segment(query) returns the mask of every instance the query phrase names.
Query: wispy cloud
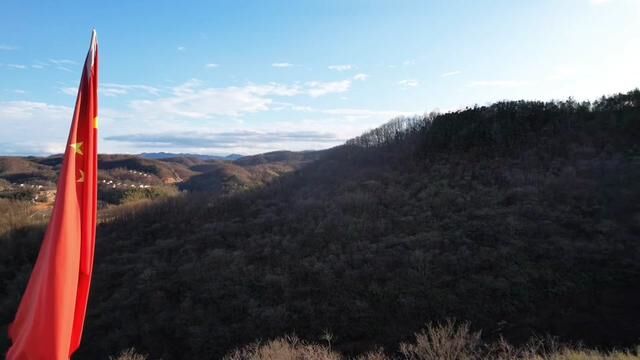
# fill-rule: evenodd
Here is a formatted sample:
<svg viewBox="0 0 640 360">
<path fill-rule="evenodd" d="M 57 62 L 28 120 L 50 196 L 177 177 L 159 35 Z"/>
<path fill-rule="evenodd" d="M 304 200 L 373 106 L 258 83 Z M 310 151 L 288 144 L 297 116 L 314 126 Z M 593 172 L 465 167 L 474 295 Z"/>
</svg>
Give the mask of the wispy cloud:
<svg viewBox="0 0 640 360">
<path fill-rule="evenodd" d="M 50 59 L 48 60 L 51 64 L 60 66 L 69 65 L 73 65 L 77 64 L 77 62 L 72 60 L 66 59 Z"/>
<path fill-rule="evenodd" d="M 41 64 L 34 64 L 30 66 L 33 68 L 36 69 L 43 69 L 45 66 Z"/>
<path fill-rule="evenodd" d="M 142 93 L 150 95 L 158 95 L 161 90 L 157 88 L 152 86 L 147 85 L 125 84 L 107 83 L 102 84 L 100 89 L 101 93 L 107 96 L 113 96 L 126 95 L 134 92 L 138 94 Z"/>
<path fill-rule="evenodd" d="M 3 127 L 2 136 L 0 140 L 0 154 L 27 155 L 41 155 L 64 152 L 65 137 L 68 133 L 68 125 L 73 111 L 72 107 L 54 105 L 43 102 L 27 101 L 0 101 L 0 121 Z M 22 89 L 15 89 L 15 93 L 22 94 Z"/>
<path fill-rule="evenodd" d="M 409 66 L 414 65 L 416 64 L 416 60 L 414 59 L 408 59 L 402 62 L 403 66 Z"/>
<path fill-rule="evenodd" d="M 26 65 L 20 64 L 7 64 L 7 67 L 15 69 L 26 69 L 27 67 Z"/>
<path fill-rule="evenodd" d="M 100 84 L 99 94 L 109 97 L 114 97 L 124 95 L 152 95 L 157 96 L 160 92 L 159 88 L 147 85 L 126 84 L 106 83 Z M 75 96 L 77 93 L 77 87 L 63 87 L 59 90 L 65 94 Z"/>
<path fill-rule="evenodd" d="M 348 91 L 351 85 L 351 80 L 341 80 L 343 81 L 325 82 L 320 82 L 316 81 L 307 83 L 308 87 L 307 92 L 311 97 L 317 97 L 333 93 L 342 93 Z"/>
<path fill-rule="evenodd" d="M 113 141 L 134 143 L 142 145 L 155 147 L 204 148 L 220 149 L 257 146 L 261 148 L 275 143 L 288 144 L 300 142 L 309 143 L 338 143 L 344 140 L 329 132 L 303 131 L 274 131 L 268 132 L 244 130 L 236 130 L 238 131 L 216 132 L 195 131 L 183 132 L 177 132 L 149 133 L 117 135 L 106 137 L 105 140 Z"/>
<path fill-rule="evenodd" d="M 462 73 L 460 70 L 454 70 L 456 71 L 452 71 L 446 72 L 441 74 L 441 77 L 449 77 L 458 75 Z"/>
<path fill-rule="evenodd" d="M 328 69 L 340 72 L 345 71 L 352 69 L 352 65 L 348 64 L 342 64 L 340 65 L 332 65 L 328 66 Z"/>
<path fill-rule="evenodd" d="M 301 94 L 302 90 L 301 86 L 296 84 L 292 85 L 287 85 L 273 82 L 266 84 L 252 84 L 246 85 L 243 89 L 253 94 L 261 96 L 274 96 L 289 97 Z M 233 87 L 227 89 L 234 89 Z"/>
<path fill-rule="evenodd" d="M 70 107 L 53 105 L 42 102 L 24 101 L 9 101 L 5 102 L 0 102 L 0 117 L 3 121 L 22 120 L 38 117 L 42 119 L 55 120 L 70 117 L 72 109 Z"/>
<path fill-rule="evenodd" d="M 278 62 L 276 63 L 272 63 L 271 66 L 277 68 L 285 68 L 292 67 L 293 65 L 293 64 L 286 62 Z"/>
<path fill-rule="evenodd" d="M 65 94 L 68 95 L 74 96 L 77 95 L 77 88 L 73 87 L 63 87 L 59 89 L 61 90 L 60 91 Z"/>
<path fill-rule="evenodd" d="M 276 110 L 283 103 L 278 103 L 275 99 L 284 97 L 307 96 L 314 98 L 337 93 L 343 93 L 349 90 L 352 84 L 352 79 L 328 82 L 320 81 L 312 81 L 303 83 L 285 84 L 278 83 L 248 84 L 243 86 L 215 87 L 208 87 L 199 80 L 193 79 L 169 89 L 159 89 L 155 87 L 140 85 L 104 84 L 100 92 L 114 96 L 122 95 L 129 93 L 152 95 L 158 96 L 150 99 L 138 98 L 128 103 L 132 116 L 141 116 L 147 119 L 210 119 L 218 117 L 238 117 L 248 114 Z M 70 94 L 75 94 L 75 89 L 62 87 L 61 91 Z"/>
<path fill-rule="evenodd" d="M 404 88 L 410 88 L 417 87 L 419 84 L 418 80 L 412 79 L 406 79 L 398 82 L 397 84 Z"/>
<path fill-rule="evenodd" d="M 525 81 L 513 80 L 481 80 L 479 81 L 473 81 L 468 84 L 469 87 L 500 87 L 504 88 L 513 87 L 518 87 L 523 86 L 529 83 Z"/>
<path fill-rule="evenodd" d="M 218 68 L 219 66 L 219 64 L 215 63 L 209 63 L 205 64 L 205 67 L 208 68 Z"/>
<path fill-rule="evenodd" d="M 186 47 L 182 46 L 178 46 L 177 49 L 177 51 L 182 52 L 184 52 L 186 49 Z"/>
<path fill-rule="evenodd" d="M 48 59 L 49 63 L 56 67 L 56 69 L 68 72 L 69 72 L 73 71 L 67 66 L 76 65 L 77 63 L 78 62 L 72 60 L 66 59 Z"/>
<path fill-rule="evenodd" d="M 200 81 L 194 79 L 173 88 L 170 95 L 150 100 L 135 100 L 130 103 L 132 109 L 148 118 L 170 118 L 204 119 L 219 116 L 239 116 L 246 113 L 251 113 L 268 110 L 272 100 L 269 95 L 297 93 L 296 89 L 275 84 L 259 86 L 255 85 L 240 87 L 214 88 L 204 87 Z"/>
<path fill-rule="evenodd" d="M 12 46 L 4 44 L 0 44 L 0 51 L 10 51 L 18 49 L 14 46 Z"/>
<path fill-rule="evenodd" d="M 362 81 L 366 80 L 370 77 L 369 76 L 368 74 L 361 73 L 357 73 L 359 74 L 354 75 L 353 79 L 355 80 Z"/>
</svg>

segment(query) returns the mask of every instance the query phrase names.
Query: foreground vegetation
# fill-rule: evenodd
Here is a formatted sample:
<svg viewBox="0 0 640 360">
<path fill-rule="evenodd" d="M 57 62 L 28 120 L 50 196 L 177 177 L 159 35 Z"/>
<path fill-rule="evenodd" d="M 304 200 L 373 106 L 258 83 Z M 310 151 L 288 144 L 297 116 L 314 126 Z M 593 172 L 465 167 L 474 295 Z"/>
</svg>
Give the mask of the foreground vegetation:
<svg viewBox="0 0 640 360">
<path fill-rule="evenodd" d="M 452 317 L 466 319 L 483 332 L 483 340 L 492 345 L 503 338 L 520 348 L 535 334 L 551 334 L 564 343 L 581 342 L 594 349 L 630 348 L 640 341 L 640 181 L 640 90 L 591 102 L 507 102 L 445 114 L 395 120 L 324 154 L 318 159 L 263 186 L 222 196 L 194 194 L 154 200 L 99 226 L 93 284 L 83 343 L 75 359 L 96 359 L 134 346 L 154 359 L 219 358 L 244 344 L 294 333 L 302 339 L 319 342 L 325 333 L 334 334 L 331 345 L 317 350 L 352 357 L 383 347 L 391 355 L 410 350 L 397 344 L 418 344 L 411 336 L 426 324 Z M 25 227 L 0 236 L 0 294 L 0 324 L 10 323 L 32 265 L 42 233 Z M 558 350 L 553 354 L 569 358 L 582 350 Z M 283 347 L 295 345 L 280 339 Z M 251 356 L 251 348 L 239 348 Z"/>
<path fill-rule="evenodd" d="M 602 351 L 586 349 L 579 346 L 562 345 L 552 338 L 536 338 L 519 347 L 514 347 L 503 339 L 489 344 L 481 342 L 481 332 L 472 332 L 468 324 L 457 324 L 451 320 L 441 324 L 430 324 L 423 330 L 415 334 L 412 341 L 400 344 L 397 354 L 388 354 L 381 348 L 359 355 L 347 357 L 332 349 L 332 338 L 330 334 L 325 335 L 322 344 L 306 342 L 295 336 L 287 336 L 264 342 L 259 341 L 232 351 L 224 356 L 224 360 L 338 360 L 344 359 L 363 360 L 391 360 L 395 359 L 414 360 L 580 360 L 640 360 L 640 346 L 634 350 L 618 351 Z M 139 354 L 132 348 L 122 352 L 116 357 L 111 357 L 110 360 L 148 360 L 148 355 Z"/>
</svg>

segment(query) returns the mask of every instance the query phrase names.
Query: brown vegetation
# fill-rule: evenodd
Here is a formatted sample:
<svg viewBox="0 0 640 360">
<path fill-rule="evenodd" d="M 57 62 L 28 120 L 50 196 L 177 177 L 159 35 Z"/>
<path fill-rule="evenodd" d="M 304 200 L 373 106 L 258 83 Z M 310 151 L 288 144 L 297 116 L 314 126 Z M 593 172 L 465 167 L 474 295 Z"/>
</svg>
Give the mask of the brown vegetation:
<svg viewBox="0 0 640 360">
<path fill-rule="evenodd" d="M 512 346 L 502 339 L 494 343 L 487 344 L 480 341 L 480 332 L 472 332 L 467 323 L 458 324 L 449 321 L 442 324 L 431 324 L 415 335 L 414 341 L 401 344 L 399 353 L 385 353 L 383 349 L 376 349 L 360 355 L 346 356 L 331 349 L 331 345 L 306 342 L 295 336 L 285 336 L 269 341 L 258 341 L 235 350 L 225 355 L 223 360 L 341 360 L 345 359 L 362 360 L 640 360 L 638 349 L 634 351 L 601 351 L 583 348 L 579 346 L 563 345 L 551 338 L 545 339 L 533 339 L 519 347 Z M 135 348 L 124 351 L 116 358 L 111 357 L 110 360 L 145 360 L 148 356 L 135 353 Z"/>
</svg>

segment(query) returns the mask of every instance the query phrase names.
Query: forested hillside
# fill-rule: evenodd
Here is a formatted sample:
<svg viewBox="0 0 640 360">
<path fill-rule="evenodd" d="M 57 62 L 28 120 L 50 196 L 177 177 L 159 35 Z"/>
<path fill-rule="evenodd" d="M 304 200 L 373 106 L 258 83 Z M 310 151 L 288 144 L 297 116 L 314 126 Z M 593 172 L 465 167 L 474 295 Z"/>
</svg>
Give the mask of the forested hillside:
<svg viewBox="0 0 640 360">
<path fill-rule="evenodd" d="M 332 348 L 349 354 L 383 347 L 392 353 L 426 323 L 451 318 L 468 321 L 489 341 L 502 336 L 517 344 L 536 334 L 558 336 L 561 341 L 581 341 L 590 346 L 625 347 L 640 343 L 640 90 L 588 102 L 504 102 L 449 113 L 398 119 L 328 151 L 293 171 L 257 186 L 227 195 L 188 194 L 158 201 L 134 213 L 125 213 L 99 226 L 93 284 L 83 343 L 75 359 L 97 359 L 133 346 L 155 359 L 219 358 L 232 349 L 255 341 L 295 333 L 301 338 L 317 341 L 326 333 L 333 334 Z M 38 227 L 0 235 L 0 324 L 10 323 L 36 256 L 42 229 Z M 250 165 L 259 167 L 259 157 Z M 3 340 L 0 352 L 9 344 Z"/>
</svg>

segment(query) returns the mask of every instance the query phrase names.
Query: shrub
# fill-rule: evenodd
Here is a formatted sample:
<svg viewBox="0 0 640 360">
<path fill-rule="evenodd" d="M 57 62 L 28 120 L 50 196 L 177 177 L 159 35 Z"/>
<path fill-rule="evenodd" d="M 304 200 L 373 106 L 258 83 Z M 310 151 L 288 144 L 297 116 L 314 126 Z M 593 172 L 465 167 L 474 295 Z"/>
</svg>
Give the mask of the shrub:
<svg viewBox="0 0 640 360">
<path fill-rule="evenodd" d="M 234 351 L 224 357 L 225 360 L 320 360 L 339 360 L 343 358 L 338 353 L 331 351 L 328 347 L 315 344 L 310 344 L 300 340 L 295 336 L 289 336 L 280 338 L 264 343 L 257 342 Z"/>
<path fill-rule="evenodd" d="M 441 324 L 428 324 L 427 328 L 415 334 L 415 344 L 402 343 L 400 346 L 400 351 L 407 359 L 418 360 L 464 360 L 477 358 L 479 343 L 480 345 L 480 332 L 471 332 L 468 323 L 457 325 L 453 320 L 449 320 L 445 323 Z"/>
<path fill-rule="evenodd" d="M 109 357 L 109 360 L 145 360 L 149 357 L 146 355 L 139 354 L 135 352 L 135 348 L 129 348 L 131 349 L 124 350 L 116 357 Z"/>
</svg>

